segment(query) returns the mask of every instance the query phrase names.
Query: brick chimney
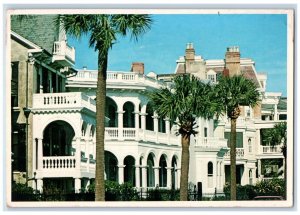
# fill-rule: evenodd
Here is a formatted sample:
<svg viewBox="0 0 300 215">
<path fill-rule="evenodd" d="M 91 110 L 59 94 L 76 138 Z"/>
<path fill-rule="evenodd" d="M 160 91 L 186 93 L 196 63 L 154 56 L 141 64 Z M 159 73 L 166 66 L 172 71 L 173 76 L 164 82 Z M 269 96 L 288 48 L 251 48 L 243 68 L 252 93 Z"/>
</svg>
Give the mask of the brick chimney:
<svg viewBox="0 0 300 215">
<path fill-rule="evenodd" d="M 229 71 L 229 76 L 232 77 L 234 75 L 239 75 L 241 73 L 240 68 L 240 53 L 239 48 L 238 46 L 234 46 L 232 47 L 228 47 L 225 56 L 225 66 Z"/>
<path fill-rule="evenodd" d="M 141 74 L 144 74 L 144 63 L 140 62 L 133 62 L 131 68 L 131 70 L 129 71 Z"/>
<path fill-rule="evenodd" d="M 195 50 L 193 46 L 193 43 L 187 43 L 187 46 L 185 52 L 186 73 L 189 73 L 191 69 L 191 66 L 195 60 Z"/>
</svg>

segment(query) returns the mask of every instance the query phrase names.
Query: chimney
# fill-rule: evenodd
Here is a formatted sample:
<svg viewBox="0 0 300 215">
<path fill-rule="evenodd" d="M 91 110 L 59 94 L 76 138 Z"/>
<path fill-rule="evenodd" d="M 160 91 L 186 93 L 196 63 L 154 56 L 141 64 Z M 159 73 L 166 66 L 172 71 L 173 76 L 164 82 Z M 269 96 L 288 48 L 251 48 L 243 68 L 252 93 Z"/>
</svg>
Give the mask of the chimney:
<svg viewBox="0 0 300 215">
<path fill-rule="evenodd" d="M 131 72 L 139 73 L 140 74 L 144 74 L 144 63 L 140 62 L 133 62 L 131 68 Z"/>
<path fill-rule="evenodd" d="M 190 73 L 192 69 L 193 68 L 191 68 L 195 60 L 195 50 L 193 46 L 193 43 L 188 43 L 185 51 L 185 73 Z"/>
<path fill-rule="evenodd" d="M 195 59 L 195 50 L 193 46 L 193 43 L 188 43 L 186 49 L 185 53 L 185 57 L 186 61 L 194 61 Z"/>
<path fill-rule="evenodd" d="M 229 76 L 232 77 L 234 75 L 239 75 L 241 73 L 240 68 L 240 53 L 239 48 L 238 46 L 234 46 L 232 47 L 228 47 L 225 56 L 225 66 L 229 71 Z"/>
</svg>

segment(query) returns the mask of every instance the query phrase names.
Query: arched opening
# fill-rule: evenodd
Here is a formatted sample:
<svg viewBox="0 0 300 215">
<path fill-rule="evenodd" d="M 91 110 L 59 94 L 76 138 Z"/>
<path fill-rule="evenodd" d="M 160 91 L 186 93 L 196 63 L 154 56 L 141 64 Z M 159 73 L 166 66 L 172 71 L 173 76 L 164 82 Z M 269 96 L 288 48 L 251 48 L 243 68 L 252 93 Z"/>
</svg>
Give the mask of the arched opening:
<svg viewBox="0 0 300 215">
<path fill-rule="evenodd" d="M 134 104 L 131 102 L 126 102 L 123 106 L 123 112 L 124 110 L 123 119 L 123 127 L 126 128 L 133 128 L 135 127 L 135 123 L 134 108 Z"/>
<path fill-rule="evenodd" d="M 118 182 L 118 161 L 115 155 L 108 151 L 105 151 L 105 170 L 106 180 Z"/>
<path fill-rule="evenodd" d="M 213 164 L 212 162 L 208 162 L 207 169 L 208 167 L 207 171 L 208 177 L 208 187 L 211 188 L 213 187 Z"/>
<path fill-rule="evenodd" d="M 95 127 L 93 124 L 91 127 L 90 133 L 90 137 L 93 138 L 95 134 Z"/>
<path fill-rule="evenodd" d="M 81 135 L 84 137 L 86 135 L 87 125 L 87 124 L 84 120 L 81 127 Z"/>
<path fill-rule="evenodd" d="M 172 186 L 171 184 L 172 189 L 176 189 L 177 187 L 177 171 L 176 173 L 177 169 L 177 160 L 175 156 L 173 156 L 171 164 L 172 168 L 171 176 L 172 178 Z"/>
<path fill-rule="evenodd" d="M 166 133 L 166 129 L 165 120 L 161 117 L 160 117 L 158 122 L 159 124 L 159 128 L 158 126 L 159 132 L 164 133 Z"/>
<path fill-rule="evenodd" d="M 106 123 L 106 127 L 117 127 L 118 125 L 117 107 L 117 105 L 114 100 L 108 97 L 106 97 L 106 104 L 105 111 L 105 115 L 108 119 L 108 122 Z"/>
<path fill-rule="evenodd" d="M 154 167 L 153 169 L 154 165 L 154 160 L 153 155 L 154 154 L 150 153 L 147 159 L 147 167 L 148 165 L 147 170 L 147 187 L 153 187 L 155 186 L 155 182 Z"/>
<path fill-rule="evenodd" d="M 45 129 L 43 135 L 43 156 L 71 156 L 72 154 L 72 142 L 75 135 L 75 133 L 71 125 L 68 123 L 64 121 L 59 120 L 57 121 L 51 122 Z"/>
<path fill-rule="evenodd" d="M 153 108 L 151 104 L 152 103 L 148 103 L 146 109 L 146 114 L 147 112 L 146 119 L 146 130 L 152 130 L 153 132 L 154 128 L 153 116 L 154 114 Z"/>
<path fill-rule="evenodd" d="M 167 163 L 165 157 L 165 155 L 162 155 L 159 162 L 160 169 L 159 170 L 159 186 L 162 187 L 166 187 L 167 185 L 167 171 L 166 166 L 167 168 Z"/>
<path fill-rule="evenodd" d="M 136 186 L 135 183 L 135 159 L 131 156 L 127 156 L 124 160 L 124 166 L 125 164 L 124 173 L 124 182 L 132 183 L 131 184 L 132 186 Z"/>
</svg>

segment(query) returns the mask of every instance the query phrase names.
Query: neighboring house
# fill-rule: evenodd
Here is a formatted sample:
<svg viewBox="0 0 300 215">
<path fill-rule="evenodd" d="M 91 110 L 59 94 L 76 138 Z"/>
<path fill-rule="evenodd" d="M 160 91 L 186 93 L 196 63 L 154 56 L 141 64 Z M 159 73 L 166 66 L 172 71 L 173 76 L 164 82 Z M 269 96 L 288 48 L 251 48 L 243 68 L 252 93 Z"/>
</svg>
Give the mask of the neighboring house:
<svg viewBox="0 0 300 215">
<path fill-rule="evenodd" d="M 25 182 L 27 171 L 30 185 L 40 190 L 56 187 L 66 192 L 78 192 L 88 186 L 95 178 L 95 106 L 97 71 L 85 68 L 77 71 L 73 69 L 75 61 L 75 50 L 67 45 L 66 35 L 55 23 L 56 15 L 43 15 L 20 20 L 13 16 L 11 29 L 12 109 L 12 125 L 13 179 L 17 182 Z M 145 76 L 144 63 L 133 63 L 130 71 L 109 71 L 107 75 L 106 119 L 105 140 L 105 179 L 121 183 L 129 182 L 139 189 L 159 186 L 161 188 L 179 188 L 180 182 L 181 148 L 180 137 L 176 135 L 176 127 L 167 119 L 159 118 L 153 110 L 145 93 L 169 85 L 172 76 L 184 73 L 192 73 L 204 80 L 217 83 L 219 76 L 231 72 L 242 73 L 256 82 L 263 98 L 261 104 L 254 108 L 242 107 L 242 116 L 238 119 L 237 130 L 237 171 L 238 184 L 253 184 L 273 171 L 279 171 L 282 166 L 283 156 L 277 147 L 264 146 L 261 140 L 261 129 L 273 127 L 276 122 L 286 119 L 286 98 L 282 98 L 280 93 L 265 93 L 267 76 L 258 74 L 251 59 L 240 59 L 238 47 L 229 48 L 224 60 L 206 60 L 196 55 L 192 44 L 188 44 L 185 56 L 178 59 L 175 74 L 159 75 L 152 72 Z M 199 133 L 191 139 L 191 148 L 189 181 L 196 186 L 201 181 L 203 193 L 210 195 L 216 192 L 223 192 L 223 188 L 229 177 L 229 154 L 228 141 L 230 126 L 228 119 L 206 120 L 198 118 Z M 24 113 L 23 108 L 29 109 L 28 121 Z M 265 162 L 265 160 L 277 160 L 274 162 Z M 28 155 L 26 166 L 26 150 Z"/>
</svg>

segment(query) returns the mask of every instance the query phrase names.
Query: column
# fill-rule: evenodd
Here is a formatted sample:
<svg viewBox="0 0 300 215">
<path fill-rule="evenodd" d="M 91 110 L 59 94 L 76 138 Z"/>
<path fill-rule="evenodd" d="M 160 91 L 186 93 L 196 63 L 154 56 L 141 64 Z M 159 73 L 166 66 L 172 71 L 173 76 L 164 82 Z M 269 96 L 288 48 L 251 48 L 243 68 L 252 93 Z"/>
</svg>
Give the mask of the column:
<svg viewBox="0 0 300 215">
<path fill-rule="evenodd" d="M 221 164 L 221 180 L 220 187 L 222 190 L 223 192 L 223 188 L 225 183 L 225 169 L 224 162 L 221 162 L 220 166 Z"/>
<path fill-rule="evenodd" d="M 123 184 L 124 182 L 124 169 L 125 165 L 118 165 L 118 176 L 119 176 L 118 180 L 119 184 Z"/>
<path fill-rule="evenodd" d="M 40 86 L 39 87 L 40 91 L 37 93 L 43 93 L 43 89 L 44 91 L 43 86 L 43 78 L 42 67 L 40 64 L 39 67 L 38 72 L 40 76 L 39 75 L 40 79 L 39 82 Z"/>
<path fill-rule="evenodd" d="M 73 179 L 75 180 L 75 193 L 79 193 L 81 188 L 81 180 L 82 179 L 78 178 Z"/>
<path fill-rule="evenodd" d="M 123 113 L 124 115 L 125 111 L 119 111 L 117 112 L 118 114 L 118 140 L 123 140 Z"/>
<path fill-rule="evenodd" d="M 216 186 L 215 186 L 218 192 L 220 184 L 219 180 L 220 176 L 219 171 L 220 162 L 218 161 L 215 163 L 217 164 L 216 167 Z"/>
<path fill-rule="evenodd" d="M 278 120 L 278 115 L 277 104 L 275 104 L 274 107 L 274 121 Z"/>
<path fill-rule="evenodd" d="M 136 187 L 141 187 L 140 180 L 140 166 L 139 165 L 135 165 L 135 183 Z"/>
<path fill-rule="evenodd" d="M 158 132 L 158 117 L 155 113 L 153 117 L 152 115 L 154 126 L 154 132 Z"/>
<path fill-rule="evenodd" d="M 261 159 L 258 159 L 258 177 L 260 180 L 261 176 Z"/>
<path fill-rule="evenodd" d="M 148 114 L 144 113 L 140 113 L 141 117 L 141 128 L 142 130 L 146 130 L 146 115 Z"/>
<path fill-rule="evenodd" d="M 88 173 L 90 168 L 90 164 L 89 149 L 89 144 L 90 140 L 86 140 L 85 143 L 85 155 L 87 159 L 87 164 L 86 162 L 87 166 L 87 171 Z"/>
<path fill-rule="evenodd" d="M 36 186 L 37 190 L 39 190 L 41 192 L 43 192 L 43 180 L 41 179 L 37 179 L 37 188 Z"/>
<path fill-rule="evenodd" d="M 154 182 L 156 188 L 157 184 L 159 187 L 159 168 L 161 167 L 153 167 L 154 171 L 154 173 L 155 179 L 154 177 L 155 181 L 154 179 L 155 184 Z"/>
<path fill-rule="evenodd" d="M 152 115 L 154 126 L 154 130 L 156 137 L 156 143 L 158 143 L 158 117 L 156 113 L 155 112 L 153 117 Z"/>
<path fill-rule="evenodd" d="M 143 188 L 147 188 L 147 166 L 143 166 L 141 167 L 142 169 L 142 186 Z"/>
<path fill-rule="evenodd" d="M 37 138 L 37 168 L 38 170 L 42 170 L 43 166 L 43 139 L 41 138 Z"/>
<path fill-rule="evenodd" d="M 49 69 L 48 73 L 48 77 L 49 91 L 51 93 L 53 93 L 52 84 L 52 73 Z"/>
<path fill-rule="evenodd" d="M 167 171 L 167 188 L 171 189 L 172 187 L 172 173 L 173 167 L 166 167 Z"/>
<path fill-rule="evenodd" d="M 76 164 L 75 168 L 79 170 L 80 170 L 81 158 L 81 147 L 80 143 L 81 141 L 81 137 L 77 137 L 76 140 L 76 155 L 75 153 L 76 160 Z"/>
<path fill-rule="evenodd" d="M 177 173 L 177 187 L 175 188 L 180 188 L 180 184 L 181 174 L 181 168 L 178 168 L 176 169 Z"/>
<path fill-rule="evenodd" d="M 135 116 L 135 128 L 136 132 L 135 130 L 135 137 L 137 141 L 139 137 L 139 112 L 134 112 Z"/>
<path fill-rule="evenodd" d="M 165 120 L 165 128 L 167 136 L 168 141 L 167 141 L 169 146 L 170 144 L 171 146 L 170 139 L 170 119 L 168 118 L 163 119 Z"/>
<path fill-rule="evenodd" d="M 32 150 L 33 148 L 32 161 L 32 168 L 33 172 L 36 171 L 37 167 L 37 145 L 38 139 L 36 138 L 34 139 L 33 140 L 33 146 Z"/>
</svg>

